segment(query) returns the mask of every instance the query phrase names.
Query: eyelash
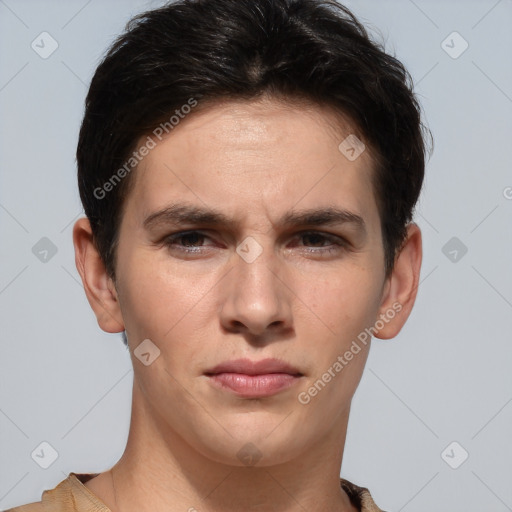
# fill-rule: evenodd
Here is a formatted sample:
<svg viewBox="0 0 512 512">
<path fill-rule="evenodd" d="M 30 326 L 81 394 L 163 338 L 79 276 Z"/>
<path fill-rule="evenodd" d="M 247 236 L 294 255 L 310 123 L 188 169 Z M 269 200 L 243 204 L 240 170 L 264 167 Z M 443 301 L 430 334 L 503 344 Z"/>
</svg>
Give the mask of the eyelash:
<svg viewBox="0 0 512 512">
<path fill-rule="evenodd" d="M 310 248 L 307 252 L 311 254 L 331 254 L 347 249 L 347 242 L 342 238 L 338 236 L 317 231 L 305 231 L 298 234 L 302 238 L 308 236 L 315 236 L 320 238 L 324 241 L 329 241 L 337 247 L 330 246 L 326 248 Z M 190 231 L 179 232 L 168 236 L 163 240 L 163 244 L 170 249 L 175 248 L 178 250 L 187 254 L 200 254 L 202 246 L 194 246 L 190 247 L 175 245 L 176 241 L 182 240 L 191 235 L 197 235 L 204 238 L 210 238 L 206 234 L 199 231 L 192 230 Z"/>
</svg>

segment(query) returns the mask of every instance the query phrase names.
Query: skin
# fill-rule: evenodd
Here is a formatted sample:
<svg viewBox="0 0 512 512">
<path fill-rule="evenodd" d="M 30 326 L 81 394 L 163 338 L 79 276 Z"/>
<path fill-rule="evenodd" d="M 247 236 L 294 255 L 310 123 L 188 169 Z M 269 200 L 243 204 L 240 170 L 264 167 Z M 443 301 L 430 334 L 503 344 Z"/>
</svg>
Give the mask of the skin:
<svg viewBox="0 0 512 512">
<path fill-rule="evenodd" d="M 375 336 L 384 339 L 393 338 L 403 326 L 415 301 L 421 263 L 421 232 L 415 224 L 408 225 L 408 237 L 390 276 L 386 279 L 380 220 L 370 181 L 373 163 L 368 149 L 351 162 L 337 148 L 351 130 L 330 111 L 311 105 L 296 106 L 268 98 L 250 102 L 226 102 L 191 114 L 146 156 L 135 172 L 135 186 L 126 200 L 120 231 L 115 282 L 110 279 L 94 245 L 88 219 L 77 220 L 73 233 L 77 267 L 100 327 L 111 334 L 126 329 L 134 370 L 131 428 L 125 452 L 115 467 L 84 484 L 114 512 L 193 511 L 356 511 L 338 484 L 351 401 L 363 371 L 369 348 L 369 343 L 306 405 L 299 402 L 297 394 L 311 387 L 363 331 L 399 302 L 401 309 Z M 214 387 L 203 372 L 224 361 L 239 358 L 260 359 L 275 357 L 295 366 L 303 374 L 292 387 L 268 398 L 250 399 Z M 232 225 L 174 224 L 162 223 L 147 231 L 142 224 L 149 215 L 176 202 L 217 209 L 236 222 Z M 337 206 L 362 217 L 367 231 L 363 234 L 353 222 L 330 226 L 283 225 L 280 220 L 286 212 Z M 160 356 L 147 367 L 132 352 L 148 337 L 160 349 Z M 235 250 L 248 235 L 260 245 L 262 253 L 249 264 Z M 250 442 L 262 457 L 251 467 L 238 458 L 236 453 Z M 162 241 L 171 234 L 197 229 L 203 236 L 175 239 L 167 245 Z M 330 236 L 346 241 L 338 246 Z"/>
</svg>

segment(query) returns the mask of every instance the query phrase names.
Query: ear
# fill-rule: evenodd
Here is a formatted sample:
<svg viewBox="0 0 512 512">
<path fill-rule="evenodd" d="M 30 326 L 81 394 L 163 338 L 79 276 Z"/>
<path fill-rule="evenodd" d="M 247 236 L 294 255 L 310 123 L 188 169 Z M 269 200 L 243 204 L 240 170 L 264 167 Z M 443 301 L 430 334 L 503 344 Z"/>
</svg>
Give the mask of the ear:
<svg viewBox="0 0 512 512">
<path fill-rule="evenodd" d="M 124 323 L 122 317 L 115 284 L 107 274 L 105 266 L 94 244 L 91 226 L 88 218 L 81 218 L 74 223 L 73 234 L 73 241 L 75 252 L 75 263 L 82 280 L 83 285 L 88 301 L 96 316 L 99 325 L 102 330 L 109 333 L 116 333 L 124 331 Z"/>
<path fill-rule="evenodd" d="M 407 230 L 407 236 L 403 246 L 396 260 L 392 273 L 387 279 L 384 287 L 382 299 L 378 317 L 375 322 L 375 337 L 382 339 L 389 339 L 395 337 L 401 330 L 412 310 L 417 294 L 422 258 L 422 240 L 420 228 L 414 223 L 409 223 Z"/>
</svg>

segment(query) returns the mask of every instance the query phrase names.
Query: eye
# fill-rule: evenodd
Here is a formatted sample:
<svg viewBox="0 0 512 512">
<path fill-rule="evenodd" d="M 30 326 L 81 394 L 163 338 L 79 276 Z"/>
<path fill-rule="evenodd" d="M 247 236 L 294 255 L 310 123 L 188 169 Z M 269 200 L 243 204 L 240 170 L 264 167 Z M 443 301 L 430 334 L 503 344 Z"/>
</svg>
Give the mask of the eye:
<svg viewBox="0 0 512 512">
<path fill-rule="evenodd" d="M 305 231 L 296 235 L 295 239 L 300 240 L 298 247 L 304 252 L 313 255 L 325 255 L 339 253 L 348 249 L 348 242 L 339 236 L 318 231 Z M 190 255 L 198 255 L 203 254 L 213 247 L 214 243 L 206 244 L 208 240 L 212 243 L 212 239 L 206 234 L 200 231 L 195 231 L 191 230 L 172 234 L 167 236 L 162 240 L 162 244 L 170 250 Z"/>
<path fill-rule="evenodd" d="M 201 247 L 206 247 L 200 243 L 209 238 L 207 235 L 198 231 L 188 231 L 186 232 L 180 232 L 168 236 L 163 240 L 163 244 L 167 247 L 174 250 L 175 249 L 187 253 L 198 253 L 203 252 Z"/>
<path fill-rule="evenodd" d="M 306 252 L 313 254 L 320 254 L 324 253 L 329 254 L 338 253 L 347 248 L 347 242 L 342 238 L 338 236 L 317 231 L 308 231 L 299 234 L 298 238 L 302 239 L 305 244 Z M 316 246 L 314 247 L 308 247 L 308 245 Z"/>
</svg>

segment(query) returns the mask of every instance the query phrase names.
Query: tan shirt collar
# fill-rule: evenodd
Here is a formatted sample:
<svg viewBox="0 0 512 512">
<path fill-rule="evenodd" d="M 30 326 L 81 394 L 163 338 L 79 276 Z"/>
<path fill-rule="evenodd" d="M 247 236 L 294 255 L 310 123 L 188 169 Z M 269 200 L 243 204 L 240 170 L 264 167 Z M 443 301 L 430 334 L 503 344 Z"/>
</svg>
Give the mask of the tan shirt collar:
<svg viewBox="0 0 512 512">
<path fill-rule="evenodd" d="M 98 475 L 97 474 L 87 473 L 79 474 L 71 472 L 66 479 L 62 481 L 54 488 L 50 490 L 45 490 L 42 495 L 42 501 L 39 503 L 35 503 L 11 509 L 5 512 L 40 512 L 42 503 L 44 512 L 111 512 L 109 508 L 87 487 L 83 484 Z M 340 479 L 340 485 L 347 493 L 352 503 L 362 512 L 384 512 L 374 502 L 367 488 L 359 487 L 344 479 Z"/>
</svg>

